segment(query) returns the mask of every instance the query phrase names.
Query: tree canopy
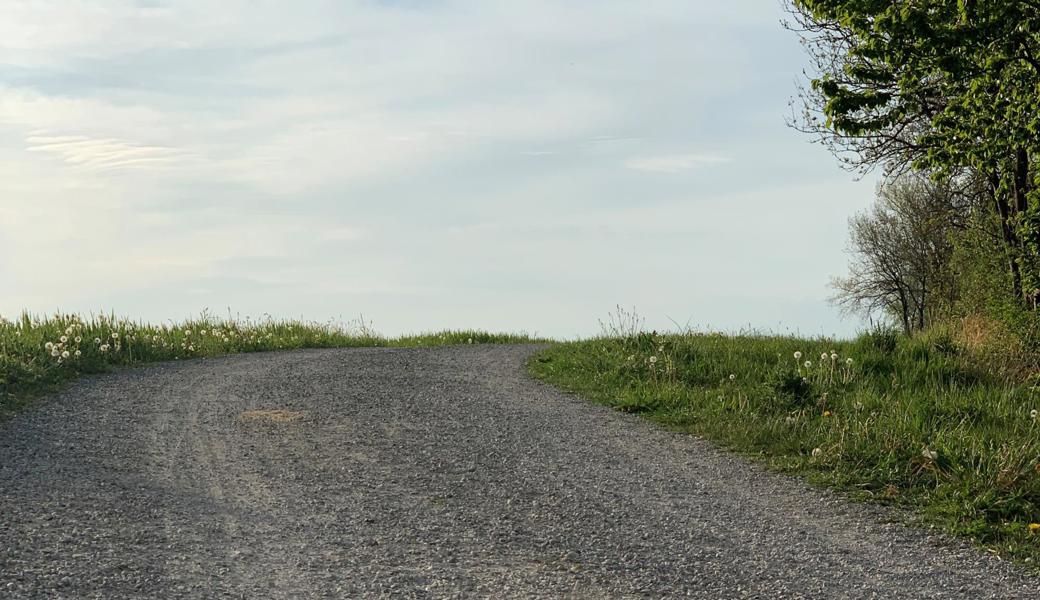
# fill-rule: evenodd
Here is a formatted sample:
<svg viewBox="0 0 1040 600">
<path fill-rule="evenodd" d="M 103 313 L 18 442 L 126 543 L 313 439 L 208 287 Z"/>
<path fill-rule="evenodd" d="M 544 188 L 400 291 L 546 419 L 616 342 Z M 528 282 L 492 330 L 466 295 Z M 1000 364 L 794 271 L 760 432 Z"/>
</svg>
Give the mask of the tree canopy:
<svg viewBox="0 0 1040 600">
<path fill-rule="evenodd" d="M 816 70 L 804 97 L 806 110 L 800 127 L 817 134 L 851 165 L 860 168 L 921 169 L 949 177 L 970 171 L 986 177 L 995 209 L 1000 216 L 1009 275 L 1015 280 L 1014 290 L 1024 301 L 1033 298 L 1040 283 L 1036 257 L 1040 256 L 1040 202 L 1036 182 L 1036 159 L 1040 152 L 1040 1 L 926 0 L 792 0 L 792 27 L 800 31 Z"/>
</svg>

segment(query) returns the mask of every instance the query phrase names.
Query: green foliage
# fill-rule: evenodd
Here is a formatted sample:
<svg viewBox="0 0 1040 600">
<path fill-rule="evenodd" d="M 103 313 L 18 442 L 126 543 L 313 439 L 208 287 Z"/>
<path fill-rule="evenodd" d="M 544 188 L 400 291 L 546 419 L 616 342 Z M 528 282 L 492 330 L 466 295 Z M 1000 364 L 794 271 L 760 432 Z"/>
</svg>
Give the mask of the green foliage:
<svg viewBox="0 0 1040 600">
<path fill-rule="evenodd" d="M 886 329 L 877 329 L 850 341 L 763 336 L 681 335 L 638 334 L 554 345 L 529 362 L 531 373 L 551 383 L 627 412 L 638 412 L 670 428 L 696 434 L 768 462 L 774 468 L 845 490 L 860 498 L 913 507 L 927 520 L 1011 557 L 1040 559 L 1040 534 L 1031 533 L 1028 524 L 1040 522 L 1040 424 L 1030 411 L 1040 406 L 1036 391 L 978 368 L 952 329 L 936 329 L 910 339 Z"/>
<path fill-rule="evenodd" d="M 1036 165 L 1040 144 L 1040 5 L 1030 2 L 950 2 L 946 0 L 924 0 L 912 2 L 864 2 L 860 0 L 793 0 L 794 13 L 809 40 L 810 53 L 820 72 L 812 82 L 813 97 L 809 104 L 826 118 L 816 133 L 828 132 L 839 140 L 839 149 L 858 154 L 861 164 L 911 166 L 942 175 L 957 175 L 967 170 L 983 175 L 989 183 L 1001 225 L 1002 253 L 1010 255 L 1006 267 L 1012 279 L 1012 299 L 1028 305 L 1035 301 L 1040 289 L 1040 191 L 1037 187 Z"/>
<path fill-rule="evenodd" d="M 13 323 L 0 317 L 0 419 L 14 413 L 41 393 L 81 375 L 105 372 L 112 368 L 151 362 L 203 358 L 235 353 L 311 348 L 333 348 L 371 346 L 415 347 L 466 344 L 521 343 L 541 341 L 523 334 L 493 334 L 481 331 L 449 331 L 394 338 L 382 337 L 363 322 L 345 324 L 266 319 L 260 321 L 216 318 L 207 314 L 183 323 L 154 326 L 108 316 L 85 319 L 76 315 L 58 315 L 41 319 L 26 314 Z"/>
</svg>

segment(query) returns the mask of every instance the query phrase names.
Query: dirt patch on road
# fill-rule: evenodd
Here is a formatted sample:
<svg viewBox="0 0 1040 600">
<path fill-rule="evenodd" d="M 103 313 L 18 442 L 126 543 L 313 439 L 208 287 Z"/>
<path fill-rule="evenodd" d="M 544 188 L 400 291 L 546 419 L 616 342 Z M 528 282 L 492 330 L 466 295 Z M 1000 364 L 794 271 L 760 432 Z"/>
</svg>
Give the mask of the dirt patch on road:
<svg viewBox="0 0 1040 600">
<path fill-rule="evenodd" d="M 302 411 L 293 411 L 282 409 L 263 409 L 246 411 L 239 415 L 239 420 L 243 422 L 261 422 L 284 423 L 299 421 L 307 415 Z"/>
</svg>

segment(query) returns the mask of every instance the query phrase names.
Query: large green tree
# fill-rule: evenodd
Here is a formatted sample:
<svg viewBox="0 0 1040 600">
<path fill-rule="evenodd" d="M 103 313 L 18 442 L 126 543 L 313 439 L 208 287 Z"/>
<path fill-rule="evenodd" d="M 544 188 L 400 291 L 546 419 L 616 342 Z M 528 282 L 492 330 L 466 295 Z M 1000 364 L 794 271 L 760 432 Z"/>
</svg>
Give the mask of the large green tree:
<svg viewBox="0 0 1040 600">
<path fill-rule="evenodd" d="M 988 183 L 993 208 L 999 219 L 1008 273 L 1014 292 L 1024 304 L 1033 305 L 1040 290 L 1040 195 L 1037 184 L 1037 169 L 1040 158 L 1040 1 L 1005 0 L 791 0 L 792 26 L 801 32 L 815 69 L 810 87 L 803 96 L 806 110 L 800 127 L 817 134 L 851 165 L 865 169 L 880 165 L 893 170 L 923 169 L 953 178 L 968 173 L 981 174 Z"/>
</svg>

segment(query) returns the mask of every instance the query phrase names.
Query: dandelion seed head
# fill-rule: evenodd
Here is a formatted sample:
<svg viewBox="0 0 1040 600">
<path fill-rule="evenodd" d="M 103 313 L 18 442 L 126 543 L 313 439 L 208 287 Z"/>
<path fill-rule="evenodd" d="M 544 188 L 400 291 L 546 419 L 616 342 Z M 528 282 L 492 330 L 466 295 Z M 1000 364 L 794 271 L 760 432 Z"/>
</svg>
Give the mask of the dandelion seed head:
<svg viewBox="0 0 1040 600">
<path fill-rule="evenodd" d="M 813 449 L 811 455 L 815 458 L 821 456 L 823 452 L 821 448 L 818 447 Z"/>
<path fill-rule="evenodd" d="M 69 358 L 70 356 L 70 352 L 67 350 L 66 350 L 61 353 L 61 357 L 65 359 Z"/>
<path fill-rule="evenodd" d="M 807 360 L 804 364 L 804 367 L 807 368 L 807 369 L 812 367 L 812 362 Z"/>
<path fill-rule="evenodd" d="M 830 358 L 832 361 L 836 361 L 838 358 L 838 354 L 834 352 L 832 352 L 830 356 Z"/>
<path fill-rule="evenodd" d="M 1035 419 L 1033 420 L 1037 419 L 1038 415 L 1040 415 L 1040 411 L 1039 413 L 1038 410 L 1034 409 L 1030 411 L 1030 418 Z"/>
<path fill-rule="evenodd" d="M 820 357 L 821 362 L 823 362 L 827 360 L 829 356 L 827 353 L 822 353 Z"/>
<path fill-rule="evenodd" d="M 846 365 L 851 366 L 853 363 L 854 362 L 852 358 L 850 357 L 848 358 L 846 358 Z"/>
<path fill-rule="evenodd" d="M 736 375 L 734 374 L 730 374 L 729 376 L 729 380 L 732 381 L 733 381 L 736 379 Z"/>
<path fill-rule="evenodd" d="M 794 352 L 794 357 L 796 360 L 800 360 L 802 357 L 802 353 L 801 351 L 798 351 Z"/>
<path fill-rule="evenodd" d="M 119 339 L 119 333 L 117 332 L 113 332 L 111 335 L 112 339 Z"/>
<path fill-rule="evenodd" d="M 64 344 L 65 343 L 68 341 L 68 337 L 64 335 L 60 337 L 60 342 Z"/>
</svg>

